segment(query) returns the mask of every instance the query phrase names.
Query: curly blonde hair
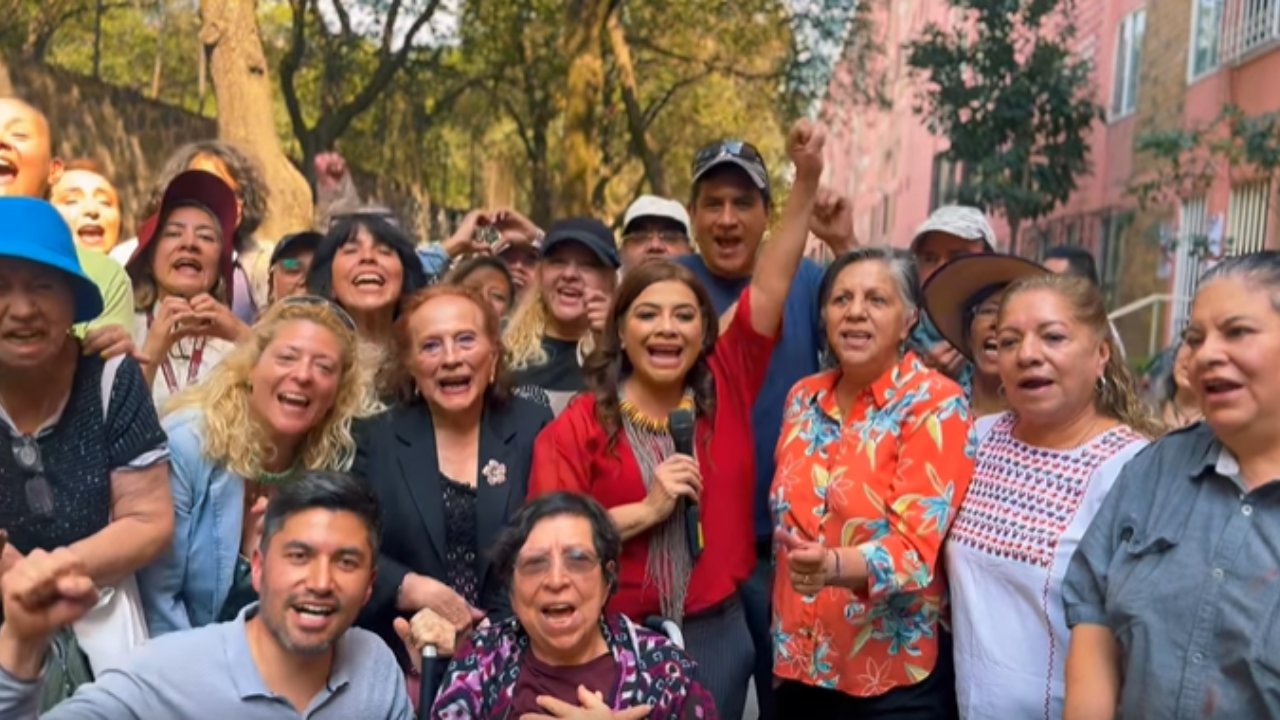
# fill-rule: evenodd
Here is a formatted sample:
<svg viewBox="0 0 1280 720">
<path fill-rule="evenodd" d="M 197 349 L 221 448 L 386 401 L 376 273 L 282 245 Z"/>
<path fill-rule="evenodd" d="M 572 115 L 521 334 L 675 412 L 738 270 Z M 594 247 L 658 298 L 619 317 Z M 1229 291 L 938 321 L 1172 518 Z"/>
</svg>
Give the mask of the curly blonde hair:
<svg viewBox="0 0 1280 720">
<path fill-rule="evenodd" d="M 351 431 L 353 419 L 372 415 L 382 408 L 374 393 L 373 377 L 377 364 L 368 358 L 369 350 L 359 342 L 356 332 L 336 306 L 320 298 L 292 299 L 274 304 L 251 329 L 251 334 L 217 365 L 202 382 L 176 395 L 166 406 L 166 415 L 186 409 L 197 409 L 202 413 L 204 425 L 204 454 L 212 461 L 223 464 L 241 477 L 257 478 L 274 449 L 263 445 L 261 425 L 252 418 L 250 376 L 266 349 L 285 326 L 295 322 L 310 322 L 328 329 L 339 341 L 341 348 L 341 371 L 334 405 L 319 424 L 307 434 L 300 446 L 297 460 L 300 467 L 310 470 L 347 470 L 354 458 L 355 444 Z"/>
<path fill-rule="evenodd" d="M 533 281 L 526 289 L 520 301 L 512 313 L 502 337 L 502 342 L 507 354 L 507 366 L 512 371 L 518 371 L 548 363 L 549 358 L 542 344 L 547 329 L 549 312 L 543 300 L 541 279 L 535 274 Z M 595 334 L 589 331 L 583 334 L 579 341 L 578 350 L 580 361 L 590 355 L 595 348 Z M 612 282 L 616 287 L 616 279 Z"/>
<path fill-rule="evenodd" d="M 1000 306 L 1001 317 L 1012 298 L 1022 293 L 1037 290 L 1048 290 L 1065 299 L 1072 309 L 1076 320 L 1096 334 L 1109 348 L 1109 358 L 1105 365 L 1099 388 L 1095 394 L 1094 403 L 1098 412 L 1120 422 L 1148 438 L 1160 437 L 1165 429 L 1138 394 L 1135 381 L 1118 348 L 1117 339 L 1113 336 L 1108 318 L 1103 293 L 1085 278 L 1065 275 L 1045 274 L 1025 278 L 1011 284 L 1004 294 Z"/>
</svg>

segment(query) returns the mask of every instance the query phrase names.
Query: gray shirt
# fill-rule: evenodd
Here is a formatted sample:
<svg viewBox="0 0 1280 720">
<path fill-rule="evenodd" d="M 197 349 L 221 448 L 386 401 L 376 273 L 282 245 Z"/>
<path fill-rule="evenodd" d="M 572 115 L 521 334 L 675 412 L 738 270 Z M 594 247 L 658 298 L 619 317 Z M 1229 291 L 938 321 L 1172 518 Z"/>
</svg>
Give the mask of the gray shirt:
<svg viewBox="0 0 1280 720">
<path fill-rule="evenodd" d="M 329 683 L 300 715 L 286 700 L 268 690 L 251 656 L 244 621 L 258 610 L 256 604 L 247 607 L 236 620 L 158 637 L 140 649 L 127 670 L 109 671 L 42 716 L 46 720 L 151 720 L 161 718 L 220 718 L 242 720 L 328 719 L 339 720 L 413 720 L 403 676 L 389 648 L 374 634 L 354 627 L 338 639 Z M 0 669 L 0 717 L 9 720 L 33 720 L 38 717 L 40 682 L 22 682 Z"/>
<path fill-rule="evenodd" d="M 1068 625 L 1091 624 L 1108 626 L 1118 642 L 1124 679 L 1118 712 L 1125 719 L 1280 718 L 1280 481 L 1246 491 L 1234 456 L 1216 440 L 1207 425 L 1200 424 L 1164 437 L 1128 462 L 1074 555 L 1065 581 L 1064 602 Z"/>
</svg>

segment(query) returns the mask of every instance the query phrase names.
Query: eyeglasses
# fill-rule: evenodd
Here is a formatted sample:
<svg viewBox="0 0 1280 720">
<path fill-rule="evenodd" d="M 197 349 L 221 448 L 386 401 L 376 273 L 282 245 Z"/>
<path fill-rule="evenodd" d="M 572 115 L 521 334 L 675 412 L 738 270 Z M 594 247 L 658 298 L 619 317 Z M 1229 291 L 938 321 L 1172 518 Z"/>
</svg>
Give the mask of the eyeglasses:
<svg viewBox="0 0 1280 720">
<path fill-rule="evenodd" d="M 592 573 L 600 564 L 599 558 L 588 552 L 580 550 L 568 550 L 560 555 L 561 561 L 565 570 L 570 574 L 581 577 Z M 553 559 L 550 554 L 540 554 L 519 559 L 516 564 L 515 571 L 521 576 L 527 579 L 539 579 L 544 577 L 552 571 Z"/>
<path fill-rule="evenodd" d="M 312 295 L 295 295 L 280 300 L 279 304 L 284 307 L 326 307 L 331 310 L 343 325 L 352 332 L 357 332 L 357 327 L 353 319 L 341 306 L 323 297 Z"/>
<path fill-rule="evenodd" d="M 699 169 L 704 167 L 716 160 L 728 157 L 732 157 L 759 164 L 763 169 L 764 165 L 763 157 L 755 146 L 744 141 L 730 140 L 707 146 L 701 149 L 695 156 L 693 164 L 695 176 Z"/>
<path fill-rule="evenodd" d="M 628 245 L 649 242 L 652 238 L 657 238 L 665 245 L 671 246 L 681 244 L 688 242 L 688 237 L 684 233 L 675 231 L 660 231 L 652 230 L 650 231 L 640 231 L 628 233 L 622 236 L 623 243 Z"/>
<path fill-rule="evenodd" d="M 40 449 L 37 441 L 33 438 L 22 436 L 14 436 L 12 450 L 14 458 L 21 469 L 30 475 L 25 484 L 25 496 L 28 509 L 37 519 L 48 519 L 54 516 L 54 501 L 52 489 L 45 474 Z"/>
</svg>

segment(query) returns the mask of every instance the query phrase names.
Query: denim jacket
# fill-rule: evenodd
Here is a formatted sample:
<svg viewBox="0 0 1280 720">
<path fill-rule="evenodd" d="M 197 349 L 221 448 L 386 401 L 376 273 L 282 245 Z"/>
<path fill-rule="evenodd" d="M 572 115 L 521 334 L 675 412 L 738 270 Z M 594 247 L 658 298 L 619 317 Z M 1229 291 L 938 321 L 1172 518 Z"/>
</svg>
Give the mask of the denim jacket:
<svg viewBox="0 0 1280 720">
<path fill-rule="evenodd" d="M 193 409 L 167 416 L 161 424 L 169 437 L 171 470 L 170 474 L 175 512 L 175 530 L 172 544 L 168 552 L 138 574 L 139 588 L 150 633 L 153 637 L 176 631 L 207 625 L 217 621 L 220 610 L 230 590 L 241 543 L 244 508 L 244 484 L 242 479 L 224 466 L 213 462 L 203 452 L 203 415 Z"/>
</svg>

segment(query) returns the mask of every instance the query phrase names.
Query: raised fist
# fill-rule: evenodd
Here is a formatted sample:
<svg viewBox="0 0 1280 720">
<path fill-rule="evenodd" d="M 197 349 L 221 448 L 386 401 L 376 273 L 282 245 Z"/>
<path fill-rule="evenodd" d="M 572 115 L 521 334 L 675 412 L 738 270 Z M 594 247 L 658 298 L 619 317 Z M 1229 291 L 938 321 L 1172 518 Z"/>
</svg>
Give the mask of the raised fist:
<svg viewBox="0 0 1280 720">
<path fill-rule="evenodd" d="M 823 153 L 825 142 L 825 129 L 820 125 L 802 118 L 793 125 L 789 134 L 787 146 L 789 155 L 795 165 L 797 178 L 815 182 L 820 178 L 824 166 Z"/>
</svg>

